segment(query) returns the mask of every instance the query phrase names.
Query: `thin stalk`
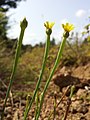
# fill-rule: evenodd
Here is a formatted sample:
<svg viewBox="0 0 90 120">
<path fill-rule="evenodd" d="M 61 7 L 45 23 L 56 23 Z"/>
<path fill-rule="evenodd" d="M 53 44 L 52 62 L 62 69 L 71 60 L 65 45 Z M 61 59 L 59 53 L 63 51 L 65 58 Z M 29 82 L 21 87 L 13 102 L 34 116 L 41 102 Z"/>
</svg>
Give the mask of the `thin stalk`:
<svg viewBox="0 0 90 120">
<path fill-rule="evenodd" d="M 72 84 L 70 92 L 70 96 L 68 98 L 67 103 L 67 107 L 65 113 L 65 114 L 62 120 L 66 120 L 68 115 L 69 109 L 72 102 L 71 99 L 73 97 L 75 89 L 75 86 L 73 85 Z"/>
<path fill-rule="evenodd" d="M 58 107 L 65 96 L 70 87 L 71 86 L 68 86 L 62 96 L 60 100 L 56 105 L 56 108 L 58 108 Z M 52 117 L 53 111 L 51 111 L 50 116 L 49 114 L 48 120 L 50 120 L 51 115 Z"/>
<path fill-rule="evenodd" d="M 15 58 L 12 71 L 10 79 L 9 86 L 8 86 L 6 95 L 4 103 L 2 112 L 1 116 L 1 120 L 3 120 L 4 116 L 4 112 L 6 105 L 7 99 L 8 99 L 11 88 L 14 78 L 14 77 L 16 70 L 18 62 L 20 52 L 23 38 L 25 30 L 27 26 L 23 26 L 25 21 L 24 22 L 25 18 L 21 23 L 21 25 L 24 27 L 21 27 L 21 29 L 19 39 L 17 46 L 15 57 Z M 27 22 L 27 21 L 26 20 L 26 22 Z"/>
<path fill-rule="evenodd" d="M 39 88 L 42 78 L 43 74 L 45 69 L 46 63 L 47 58 L 50 46 L 50 35 L 47 35 L 47 38 L 45 50 L 43 61 L 42 67 L 38 81 L 36 87 L 32 98 L 30 102 L 29 100 L 29 105 L 30 106 L 26 107 L 24 114 L 24 120 L 26 120 L 28 113 L 31 108 L 33 102 L 34 102 L 36 94 Z"/>
<path fill-rule="evenodd" d="M 39 95 L 37 91 L 36 100 L 36 105 L 35 116 L 36 117 L 37 111 L 38 113 L 39 103 Z M 35 118 L 35 119 L 36 119 L 36 118 Z"/>
<path fill-rule="evenodd" d="M 56 94 L 54 97 L 54 105 L 53 116 L 53 120 L 55 120 L 56 112 Z"/>
<path fill-rule="evenodd" d="M 55 71 L 60 61 L 60 59 L 62 55 L 63 49 L 65 45 L 66 39 L 66 37 L 63 37 L 63 40 L 60 46 L 58 54 L 53 68 L 49 77 L 45 85 L 44 89 L 42 93 L 40 104 L 39 110 L 38 111 L 37 116 L 35 120 L 39 120 L 38 119 L 40 115 L 40 113 L 42 106 L 45 94 L 46 91 L 50 82 Z"/>
<path fill-rule="evenodd" d="M 72 98 L 74 94 L 75 88 L 75 86 L 73 84 L 71 87 L 70 98 Z"/>
<path fill-rule="evenodd" d="M 71 98 L 69 97 L 67 101 L 67 105 L 64 117 L 63 116 L 62 120 L 66 120 L 68 115 L 69 110 L 71 103 Z"/>
</svg>

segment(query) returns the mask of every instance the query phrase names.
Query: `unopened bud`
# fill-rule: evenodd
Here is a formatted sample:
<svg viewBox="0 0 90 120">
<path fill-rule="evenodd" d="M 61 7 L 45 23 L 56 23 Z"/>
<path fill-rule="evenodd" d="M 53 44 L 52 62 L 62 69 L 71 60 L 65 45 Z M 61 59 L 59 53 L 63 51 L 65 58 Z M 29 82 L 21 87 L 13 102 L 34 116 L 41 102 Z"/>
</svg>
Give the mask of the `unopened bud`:
<svg viewBox="0 0 90 120">
<path fill-rule="evenodd" d="M 46 33 L 47 35 L 51 35 L 52 31 L 52 29 L 46 29 Z"/>
<path fill-rule="evenodd" d="M 28 23 L 25 17 L 23 20 L 23 21 L 20 22 L 20 25 L 21 29 L 25 30 L 28 25 Z"/>
<path fill-rule="evenodd" d="M 69 37 L 69 32 L 64 32 L 63 36 L 67 38 Z"/>
</svg>

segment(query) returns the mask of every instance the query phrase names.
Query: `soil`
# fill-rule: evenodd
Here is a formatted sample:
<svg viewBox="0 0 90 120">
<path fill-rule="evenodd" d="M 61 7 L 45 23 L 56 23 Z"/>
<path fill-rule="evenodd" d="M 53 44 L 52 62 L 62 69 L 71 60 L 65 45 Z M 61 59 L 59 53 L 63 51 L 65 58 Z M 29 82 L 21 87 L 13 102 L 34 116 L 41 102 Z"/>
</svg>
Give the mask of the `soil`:
<svg viewBox="0 0 90 120">
<path fill-rule="evenodd" d="M 41 112 L 39 120 L 79 120 L 90 120 L 90 63 L 87 64 L 83 66 L 71 67 L 65 67 L 65 66 L 60 69 L 58 69 L 53 77 L 52 81 L 50 83 L 49 87 L 45 96 L 43 107 Z M 26 99 L 27 95 L 25 94 L 15 95 L 15 93 L 19 91 L 19 92 L 22 91 L 22 93 L 26 91 L 26 93 L 31 92 L 34 90 L 34 85 L 30 86 L 31 85 L 19 85 L 18 83 L 14 83 L 13 88 L 7 103 L 4 115 L 4 120 L 23 120 L 23 114 L 25 109 L 26 103 Z M 2 108 L 6 92 L 6 86 L 2 83 L 3 84 L 0 88 L 0 115 L 2 111 Z M 27 120 L 34 120 L 35 106 L 36 106 L 35 103 L 34 103 L 31 110 L 30 111 Z M 73 84 L 75 87 L 74 95 L 70 99 L 70 88 Z M 31 99 L 31 95 L 29 95 L 30 100 Z M 47 118 L 50 117 L 50 119 Z M 56 103 L 56 108 L 55 106 Z M 65 117 L 66 114 L 66 119 Z"/>
</svg>

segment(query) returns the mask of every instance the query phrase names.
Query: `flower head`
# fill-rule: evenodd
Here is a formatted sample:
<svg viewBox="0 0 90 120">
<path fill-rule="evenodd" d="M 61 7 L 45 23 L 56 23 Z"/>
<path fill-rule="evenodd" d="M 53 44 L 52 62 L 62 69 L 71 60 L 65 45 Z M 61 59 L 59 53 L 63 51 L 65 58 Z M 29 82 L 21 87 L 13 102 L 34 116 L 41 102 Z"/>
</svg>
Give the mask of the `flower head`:
<svg viewBox="0 0 90 120">
<path fill-rule="evenodd" d="M 28 26 L 28 22 L 25 17 L 20 23 L 20 27 L 23 29 L 27 29 L 25 28 Z"/>
<path fill-rule="evenodd" d="M 52 28 L 55 23 L 54 22 L 50 22 L 46 21 L 44 24 L 44 25 L 46 28 L 47 29 L 52 29 Z"/>
<path fill-rule="evenodd" d="M 63 29 L 67 32 L 69 32 L 74 29 L 74 25 L 69 23 L 65 23 L 67 24 L 62 24 Z"/>
<path fill-rule="evenodd" d="M 55 23 L 54 22 L 50 22 L 46 21 L 44 24 L 44 25 L 46 28 L 46 33 L 47 35 L 51 35 L 52 31 L 52 28 Z"/>
</svg>

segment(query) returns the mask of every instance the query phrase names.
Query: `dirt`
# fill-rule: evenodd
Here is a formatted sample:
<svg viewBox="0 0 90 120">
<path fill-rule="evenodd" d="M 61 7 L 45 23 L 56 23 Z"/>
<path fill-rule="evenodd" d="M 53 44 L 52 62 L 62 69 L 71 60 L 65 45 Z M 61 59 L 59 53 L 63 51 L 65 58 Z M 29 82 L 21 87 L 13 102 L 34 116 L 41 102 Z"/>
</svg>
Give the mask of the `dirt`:
<svg viewBox="0 0 90 120">
<path fill-rule="evenodd" d="M 50 83 L 49 87 L 45 96 L 43 107 L 41 112 L 39 120 L 48 120 L 48 117 L 50 117 L 50 120 L 65 120 L 63 117 L 67 116 L 66 120 L 86 120 L 90 120 L 90 63 L 87 64 L 83 66 L 71 67 L 65 67 L 65 66 L 60 69 L 58 69 L 53 77 L 52 81 Z M 25 108 L 26 104 L 26 100 L 27 94 L 23 94 L 17 95 L 14 94 L 19 91 L 26 92 L 24 91 L 28 92 L 33 90 L 33 86 L 27 85 L 22 85 L 14 84 L 13 87 L 12 91 L 11 98 L 9 98 L 7 103 L 4 115 L 4 120 L 23 120 L 23 115 Z M 4 85 L 3 84 L 0 88 L 0 115 L 2 111 L 2 108 L 6 92 L 6 89 Z M 27 120 L 34 120 L 35 106 L 36 106 L 35 103 L 34 103 L 31 110 L 30 111 Z M 69 94 L 70 96 L 70 85 L 75 85 L 75 91 L 73 96 L 70 100 Z M 54 106 L 56 102 L 56 108 L 55 110 Z M 54 112 L 56 114 L 53 114 L 53 110 Z M 31 100 L 31 95 L 30 98 Z M 62 100 L 60 99 L 62 98 Z M 50 116 L 51 114 L 51 118 Z M 61 103 L 60 101 L 61 100 Z"/>
</svg>

